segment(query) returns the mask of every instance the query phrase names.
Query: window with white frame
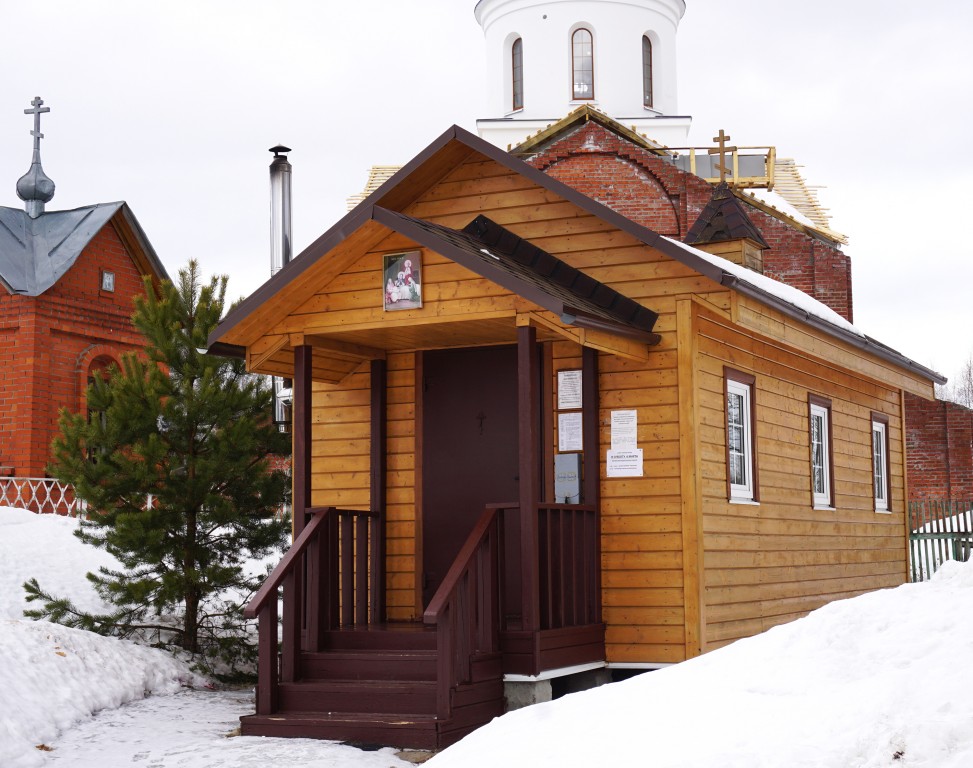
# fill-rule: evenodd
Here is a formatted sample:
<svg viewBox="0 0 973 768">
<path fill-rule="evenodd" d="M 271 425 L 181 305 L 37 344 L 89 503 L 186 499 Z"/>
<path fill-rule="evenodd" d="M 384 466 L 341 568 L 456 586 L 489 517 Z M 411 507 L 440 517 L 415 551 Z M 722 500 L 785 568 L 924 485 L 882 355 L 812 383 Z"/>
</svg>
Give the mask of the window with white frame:
<svg viewBox="0 0 973 768">
<path fill-rule="evenodd" d="M 577 100 L 582 99 L 587 100 L 594 99 L 593 54 L 593 41 L 592 34 L 588 29 L 580 28 L 575 31 L 572 36 L 572 63 L 573 85 L 573 98 Z"/>
<path fill-rule="evenodd" d="M 831 410 L 831 401 L 809 394 L 809 429 L 811 469 L 812 501 L 815 507 L 832 507 L 834 495 L 832 467 Z"/>
<path fill-rule="evenodd" d="M 890 471 L 890 462 L 888 450 L 888 418 L 873 413 L 871 422 L 872 440 L 872 458 L 873 492 L 876 511 L 890 511 L 889 477 Z"/>
<path fill-rule="evenodd" d="M 643 92 L 643 104 L 645 108 L 653 108 L 653 58 L 652 45 L 651 41 L 647 35 L 643 35 L 642 40 L 642 58 Z"/>
<path fill-rule="evenodd" d="M 523 76 L 523 42 L 522 38 L 517 38 L 513 43 L 511 50 L 512 94 L 512 108 L 514 111 L 522 109 L 524 105 Z"/>
<path fill-rule="evenodd" d="M 746 374 L 728 368 L 724 369 L 727 425 L 726 450 L 728 495 L 731 501 L 756 501 L 758 497 L 757 492 L 757 481 L 753 398 L 755 379 L 752 375 Z"/>
</svg>

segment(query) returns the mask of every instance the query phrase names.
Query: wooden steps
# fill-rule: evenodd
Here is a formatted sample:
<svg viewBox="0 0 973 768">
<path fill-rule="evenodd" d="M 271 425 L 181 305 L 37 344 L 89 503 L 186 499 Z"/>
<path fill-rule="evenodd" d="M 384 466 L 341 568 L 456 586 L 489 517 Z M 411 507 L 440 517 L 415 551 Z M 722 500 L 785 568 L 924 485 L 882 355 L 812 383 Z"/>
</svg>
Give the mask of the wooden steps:
<svg viewBox="0 0 973 768">
<path fill-rule="evenodd" d="M 437 678 L 437 633 L 421 625 L 406 624 L 367 629 L 344 629 L 328 633 L 325 651 L 300 653 L 300 679 L 280 683 L 275 714 L 241 717 L 243 735 L 317 738 L 433 750 L 443 748 L 503 712 L 503 688 L 499 654 L 478 657 L 473 663 L 472 681 L 449 690 L 449 711 L 440 713 L 441 699 Z"/>
</svg>

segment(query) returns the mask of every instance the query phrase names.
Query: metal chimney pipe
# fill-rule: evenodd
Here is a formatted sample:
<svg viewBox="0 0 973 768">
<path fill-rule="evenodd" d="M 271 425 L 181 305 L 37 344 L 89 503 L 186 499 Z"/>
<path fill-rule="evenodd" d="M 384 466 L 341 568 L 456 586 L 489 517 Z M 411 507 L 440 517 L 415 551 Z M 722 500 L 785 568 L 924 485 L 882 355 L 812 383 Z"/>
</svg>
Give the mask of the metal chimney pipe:
<svg viewBox="0 0 973 768">
<path fill-rule="evenodd" d="M 292 254 L 292 232 L 291 181 L 292 167 L 285 154 L 292 149 L 282 145 L 278 145 L 268 150 L 274 153 L 274 158 L 270 166 L 271 201 L 270 226 L 271 277 L 291 261 Z M 274 396 L 274 421 L 281 432 L 289 432 L 291 420 L 291 380 L 273 376 L 272 381 Z"/>
<path fill-rule="evenodd" d="M 275 274 L 292 259 L 292 234 L 291 183 L 292 167 L 285 154 L 291 149 L 282 145 L 278 145 L 268 150 L 274 153 L 274 158 L 270 166 L 271 202 L 270 228 L 271 246 L 271 277 Z"/>
</svg>

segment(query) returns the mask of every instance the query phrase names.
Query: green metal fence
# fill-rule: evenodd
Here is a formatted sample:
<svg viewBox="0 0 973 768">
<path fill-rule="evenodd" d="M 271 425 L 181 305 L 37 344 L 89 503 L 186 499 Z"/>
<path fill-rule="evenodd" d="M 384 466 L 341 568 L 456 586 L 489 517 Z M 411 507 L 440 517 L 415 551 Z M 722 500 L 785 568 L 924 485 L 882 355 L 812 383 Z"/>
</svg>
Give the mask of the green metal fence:
<svg viewBox="0 0 973 768">
<path fill-rule="evenodd" d="M 910 536 L 909 548 L 910 554 L 910 577 L 913 582 L 923 581 L 931 577 L 942 563 L 948 560 L 968 561 L 973 551 L 973 501 L 939 500 L 909 502 Z"/>
</svg>

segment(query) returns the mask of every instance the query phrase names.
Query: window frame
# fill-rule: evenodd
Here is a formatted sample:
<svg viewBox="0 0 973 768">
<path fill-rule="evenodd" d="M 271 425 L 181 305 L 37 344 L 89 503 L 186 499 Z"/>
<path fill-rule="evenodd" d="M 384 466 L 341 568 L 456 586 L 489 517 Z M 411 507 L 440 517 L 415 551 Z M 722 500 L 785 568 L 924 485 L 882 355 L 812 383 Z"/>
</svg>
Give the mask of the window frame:
<svg viewBox="0 0 973 768">
<path fill-rule="evenodd" d="M 810 469 L 811 493 L 811 500 L 813 508 L 835 509 L 835 487 L 834 470 L 832 400 L 814 394 L 808 393 L 808 430 Z M 815 461 L 813 433 L 813 421 L 816 415 L 823 418 L 822 425 L 823 436 L 822 455 L 825 491 L 819 493 L 815 486 Z"/>
<path fill-rule="evenodd" d="M 649 109 L 654 109 L 653 57 L 654 51 L 652 42 L 648 35 L 643 34 L 642 39 L 642 75 L 643 107 Z"/>
<path fill-rule="evenodd" d="M 871 469 L 874 508 L 877 513 L 890 513 L 892 508 L 891 489 L 891 467 L 889 447 L 889 416 L 872 411 L 870 420 L 871 426 L 870 435 L 872 471 Z M 883 481 L 884 498 L 879 492 L 878 485 L 879 478 L 878 471 L 880 467 L 884 474 Z M 876 460 L 876 447 L 879 443 L 882 447 L 884 455 L 880 466 Z M 876 442 L 876 433 L 881 434 L 881 440 Z"/>
<path fill-rule="evenodd" d="M 573 101 L 593 101 L 595 97 L 594 56 L 594 36 L 592 31 L 588 27 L 582 26 L 572 30 L 570 39 L 571 51 L 571 74 L 572 82 L 571 89 Z M 590 86 L 591 90 L 590 94 L 584 95 L 578 95 L 578 80 L 577 75 L 579 71 L 576 62 L 576 37 L 583 32 L 588 35 L 590 50 L 588 57 L 590 64 Z"/>
<path fill-rule="evenodd" d="M 756 421 L 756 379 L 754 375 L 724 366 L 725 447 L 726 487 L 728 501 L 732 503 L 759 503 L 759 478 Z M 749 482 L 733 483 L 731 469 L 730 410 L 729 406 L 731 394 L 743 396 L 743 411 L 741 425 L 743 432 L 743 451 L 744 471 L 749 470 Z"/>
<path fill-rule="evenodd" d="M 517 37 L 511 45 L 511 111 L 521 111 L 524 107 L 524 79 L 523 56 L 523 37 Z"/>
</svg>

